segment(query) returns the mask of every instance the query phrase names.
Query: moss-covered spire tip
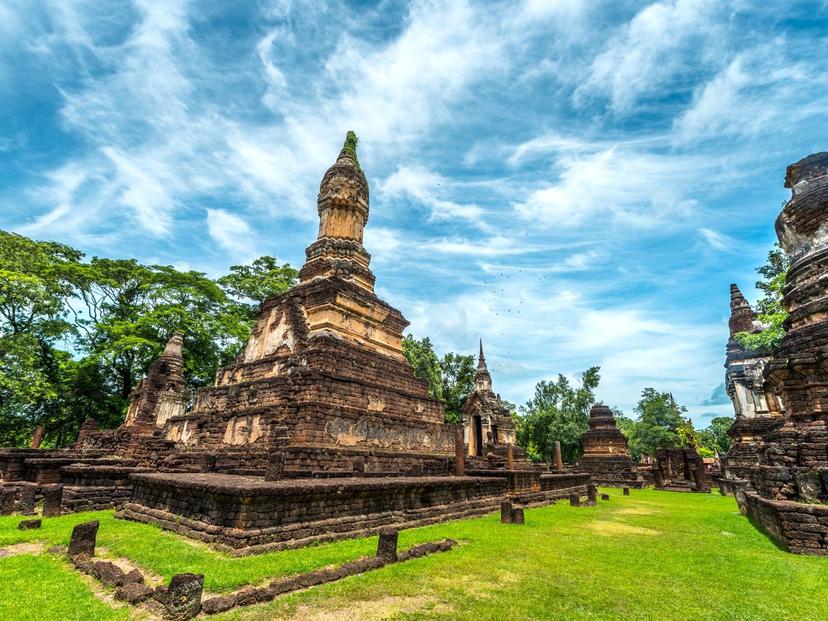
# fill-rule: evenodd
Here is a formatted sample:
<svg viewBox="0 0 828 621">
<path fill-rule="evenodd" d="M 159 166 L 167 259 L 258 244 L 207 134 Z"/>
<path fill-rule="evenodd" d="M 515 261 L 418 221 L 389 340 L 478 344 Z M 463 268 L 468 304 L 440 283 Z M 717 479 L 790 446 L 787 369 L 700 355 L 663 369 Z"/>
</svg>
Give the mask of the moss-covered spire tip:
<svg viewBox="0 0 828 621">
<path fill-rule="evenodd" d="M 357 151 L 358 138 L 355 132 L 349 130 L 346 135 L 345 141 L 343 147 L 343 151 L 347 152 L 358 164 Z"/>
</svg>

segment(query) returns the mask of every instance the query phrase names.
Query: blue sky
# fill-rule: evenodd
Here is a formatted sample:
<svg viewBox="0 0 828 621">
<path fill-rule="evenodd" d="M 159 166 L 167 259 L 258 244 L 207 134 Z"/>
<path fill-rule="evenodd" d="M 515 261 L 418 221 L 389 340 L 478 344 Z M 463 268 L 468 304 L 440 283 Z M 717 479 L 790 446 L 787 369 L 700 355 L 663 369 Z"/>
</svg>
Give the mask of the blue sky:
<svg viewBox="0 0 828 621">
<path fill-rule="evenodd" d="M 91 255 L 137 258 L 221 275 L 229 265 L 270 253 L 299 267 L 316 232 L 315 196 L 322 173 L 333 161 L 349 128 L 360 135 L 360 159 L 371 185 L 371 214 L 365 238 L 380 295 L 403 311 L 417 336 L 429 335 L 440 351 L 474 352 L 482 335 L 497 391 L 512 401 L 524 403 L 538 380 L 602 366 L 600 399 L 629 413 L 644 386 L 672 391 L 702 427 L 713 414 L 731 414 L 731 405 L 710 398 L 722 381 L 730 281 L 755 300 L 755 272 L 774 240 L 773 222 L 788 192 L 782 187 L 785 165 L 826 147 L 828 4 L 815 2 L 684 0 L 653 2 L 527 0 L 523 2 L 198 2 L 147 0 L 120 2 L 0 0 L 0 228 L 75 245 Z"/>
</svg>

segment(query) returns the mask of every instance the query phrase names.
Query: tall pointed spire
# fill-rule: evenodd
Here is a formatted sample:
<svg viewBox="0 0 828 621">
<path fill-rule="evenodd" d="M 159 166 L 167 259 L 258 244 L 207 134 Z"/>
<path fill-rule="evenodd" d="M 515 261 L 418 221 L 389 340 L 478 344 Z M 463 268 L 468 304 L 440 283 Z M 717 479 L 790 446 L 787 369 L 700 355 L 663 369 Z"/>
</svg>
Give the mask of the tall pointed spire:
<svg viewBox="0 0 828 621">
<path fill-rule="evenodd" d="M 492 386 L 492 380 L 488 370 L 483 351 L 482 338 L 480 340 L 478 362 L 475 377 L 475 384 L 478 391 L 490 391 Z"/>
<path fill-rule="evenodd" d="M 363 246 L 363 231 L 368 219 L 369 209 L 369 194 L 367 180 L 358 162 L 356 150 L 358 140 L 354 132 L 349 131 L 337 159 L 323 176 L 317 198 L 317 207 L 319 218 L 318 238 L 306 250 L 306 262 L 300 272 L 300 282 L 304 283 L 318 278 L 335 277 L 351 282 L 373 293 L 375 278 L 369 267 L 370 256 Z"/>
<path fill-rule="evenodd" d="M 754 330 L 754 322 L 757 318 L 750 305 L 741 292 L 736 284 L 730 284 L 730 305 L 731 313 L 729 321 L 729 326 L 730 336 L 732 337 L 739 332 L 749 332 Z"/>
</svg>

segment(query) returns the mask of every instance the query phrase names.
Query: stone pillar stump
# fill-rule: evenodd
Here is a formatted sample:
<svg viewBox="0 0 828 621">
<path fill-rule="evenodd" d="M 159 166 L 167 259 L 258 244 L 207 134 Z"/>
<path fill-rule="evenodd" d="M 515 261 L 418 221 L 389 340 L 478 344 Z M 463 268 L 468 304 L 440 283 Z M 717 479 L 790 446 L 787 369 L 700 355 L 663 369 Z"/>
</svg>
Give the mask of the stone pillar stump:
<svg viewBox="0 0 828 621">
<path fill-rule="evenodd" d="M 513 514 L 513 506 L 511 502 L 507 500 L 501 503 L 501 523 L 511 523 Z"/>
<path fill-rule="evenodd" d="M 14 511 L 15 503 L 17 495 L 17 489 L 14 487 L 0 486 L 0 515 L 11 515 Z"/>
<path fill-rule="evenodd" d="M 94 556 L 96 543 L 96 536 L 99 526 L 99 520 L 79 524 L 75 526 L 72 532 L 68 552 L 69 557 L 73 557 L 83 555 L 91 557 Z"/>
<path fill-rule="evenodd" d="M 186 621 L 195 617 L 200 612 L 204 578 L 203 574 L 184 573 L 173 576 L 166 594 L 164 617 L 167 621 Z"/>
<path fill-rule="evenodd" d="M 597 488 L 594 484 L 590 483 L 588 486 L 588 502 L 597 502 Z"/>
<path fill-rule="evenodd" d="M 43 487 L 43 517 L 55 517 L 60 516 L 61 512 L 63 485 L 57 484 L 59 485 L 48 485 Z"/>
<path fill-rule="evenodd" d="M 379 534 L 377 553 L 377 556 L 388 562 L 393 562 L 397 561 L 397 553 L 398 533 L 397 529 L 387 528 L 381 530 Z"/>
<path fill-rule="evenodd" d="M 35 515 L 36 493 L 36 486 L 32 485 L 25 485 L 20 488 L 19 505 L 19 510 L 22 515 Z"/>
</svg>

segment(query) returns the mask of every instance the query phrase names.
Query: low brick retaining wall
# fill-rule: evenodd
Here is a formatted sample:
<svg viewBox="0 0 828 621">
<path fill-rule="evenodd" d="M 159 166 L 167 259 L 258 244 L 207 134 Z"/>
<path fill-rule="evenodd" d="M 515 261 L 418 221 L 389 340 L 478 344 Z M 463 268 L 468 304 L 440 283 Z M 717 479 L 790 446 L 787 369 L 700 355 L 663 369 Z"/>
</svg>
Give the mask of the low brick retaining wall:
<svg viewBox="0 0 828 621">
<path fill-rule="evenodd" d="M 129 476 L 136 472 L 148 472 L 148 469 L 140 469 L 135 467 L 110 465 L 103 466 L 75 465 L 61 467 L 61 475 L 64 482 L 62 506 L 64 511 L 69 512 L 90 511 L 117 508 L 130 500 L 132 493 L 132 481 Z"/>
<path fill-rule="evenodd" d="M 297 479 L 269 482 L 261 478 L 214 474 L 151 474 L 133 474 L 133 499 L 115 515 L 123 518 L 154 524 L 240 554 L 254 553 L 376 533 L 383 526 L 415 526 L 485 514 L 496 509 L 508 489 L 505 477 L 408 477 L 317 479 Z"/>
<path fill-rule="evenodd" d="M 753 520 L 762 526 L 773 538 L 792 552 L 822 556 L 828 556 L 828 505 L 772 500 L 766 499 L 751 491 L 737 494 L 741 509 Z"/>
</svg>

